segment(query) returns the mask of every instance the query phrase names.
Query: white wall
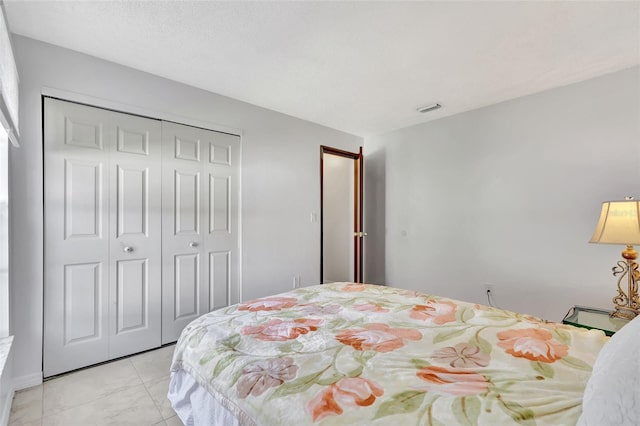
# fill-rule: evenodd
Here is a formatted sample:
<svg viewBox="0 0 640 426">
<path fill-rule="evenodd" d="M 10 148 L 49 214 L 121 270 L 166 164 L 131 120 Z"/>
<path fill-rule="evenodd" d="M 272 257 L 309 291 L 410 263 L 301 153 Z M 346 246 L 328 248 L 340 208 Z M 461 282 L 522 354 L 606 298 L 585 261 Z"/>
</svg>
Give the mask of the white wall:
<svg viewBox="0 0 640 426">
<path fill-rule="evenodd" d="M 300 275 L 302 285 L 318 284 L 319 280 L 319 222 L 310 223 L 310 212 L 319 213 L 319 146 L 323 144 L 354 151 L 363 143 L 361 138 L 171 81 L 82 54 L 22 37 L 15 37 L 15 50 L 20 75 L 21 131 L 22 149 L 12 150 L 11 182 L 13 194 L 11 205 L 13 236 L 11 265 L 13 277 L 12 321 L 15 338 L 14 378 L 18 387 L 32 383 L 40 377 L 42 357 L 43 257 L 43 197 L 41 92 L 44 87 L 77 93 L 139 108 L 242 130 L 242 272 L 243 300 L 292 289 L 293 275 Z"/>
<path fill-rule="evenodd" d="M 355 163 L 354 159 L 325 153 L 323 165 L 323 220 L 324 224 L 323 231 L 323 279 L 325 283 L 330 282 L 354 281 L 354 169 Z"/>
<path fill-rule="evenodd" d="M 9 295 L 10 291 L 9 286 L 9 205 L 8 160 L 10 145 L 7 133 L 2 125 L 0 125 L 0 338 L 9 336 L 10 332 L 9 309 Z"/>
<path fill-rule="evenodd" d="M 610 308 L 616 287 L 610 269 L 619 258 L 623 247 L 587 244 L 595 228 L 602 201 L 640 195 L 640 68 L 633 68 L 590 80 L 366 139 L 365 144 L 367 179 L 367 280 L 382 280 L 392 285 L 465 300 L 486 303 L 484 284 L 493 284 L 496 303 L 505 308 L 559 321 L 573 304 Z M 383 182 L 370 179 L 383 176 Z M 387 248 L 380 254 L 380 244 Z"/>
</svg>

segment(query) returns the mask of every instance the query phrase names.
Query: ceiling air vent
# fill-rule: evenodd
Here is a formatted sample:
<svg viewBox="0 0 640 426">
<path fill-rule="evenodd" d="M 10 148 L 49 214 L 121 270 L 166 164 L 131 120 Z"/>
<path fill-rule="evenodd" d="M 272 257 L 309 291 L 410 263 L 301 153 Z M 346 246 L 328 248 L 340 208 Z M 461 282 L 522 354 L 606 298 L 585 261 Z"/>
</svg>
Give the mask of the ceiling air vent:
<svg viewBox="0 0 640 426">
<path fill-rule="evenodd" d="M 424 113 L 439 109 L 439 108 L 443 107 L 440 104 L 436 103 L 434 104 L 432 104 L 416 108 L 417 112 Z"/>
</svg>

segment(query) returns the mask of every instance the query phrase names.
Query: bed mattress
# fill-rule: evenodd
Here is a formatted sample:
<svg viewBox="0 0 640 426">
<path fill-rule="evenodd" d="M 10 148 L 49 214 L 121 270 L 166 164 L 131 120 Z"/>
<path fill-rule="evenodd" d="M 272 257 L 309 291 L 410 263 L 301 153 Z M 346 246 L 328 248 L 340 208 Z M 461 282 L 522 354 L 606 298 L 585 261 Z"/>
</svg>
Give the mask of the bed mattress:
<svg viewBox="0 0 640 426">
<path fill-rule="evenodd" d="M 335 283 L 300 289 L 274 296 L 245 302 L 206 314 L 185 328 L 176 347 L 172 367 L 171 398 L 174 408 L 185 424 L 208 425 L 331 425 L 414 424 L 437 425 L 475 424 L 574 425 L 581 413 L 582 396 L 595 359 L 607 339 L 602 332 L 580 329 L 508 311 L 390 287 L 348 283 Z"/>
</svg>

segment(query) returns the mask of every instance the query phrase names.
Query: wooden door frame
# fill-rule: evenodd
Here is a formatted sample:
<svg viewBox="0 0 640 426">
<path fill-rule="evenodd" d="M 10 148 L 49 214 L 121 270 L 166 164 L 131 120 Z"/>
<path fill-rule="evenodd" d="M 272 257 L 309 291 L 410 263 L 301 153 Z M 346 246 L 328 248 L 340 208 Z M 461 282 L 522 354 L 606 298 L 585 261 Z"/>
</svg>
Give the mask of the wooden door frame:
<svg viewBox="0 0 640 426">
<path fill-rule="evenodd" d="M 362 233 L 363 229 L 363 148 L 359 146 L 359 152 L 355 153 L 332 147 L 321 145 L 320 148 L 320 284 L 323 284 L 324 278 L 324 219 L 324 155 L 327 154 L 347 158 L 354 160 L 354 217 L 353 221 L 354 237 L 354 282 L 363 282 L 363 251 L 362 236 L 358 236 L 357 233 Z"/>
</svg>

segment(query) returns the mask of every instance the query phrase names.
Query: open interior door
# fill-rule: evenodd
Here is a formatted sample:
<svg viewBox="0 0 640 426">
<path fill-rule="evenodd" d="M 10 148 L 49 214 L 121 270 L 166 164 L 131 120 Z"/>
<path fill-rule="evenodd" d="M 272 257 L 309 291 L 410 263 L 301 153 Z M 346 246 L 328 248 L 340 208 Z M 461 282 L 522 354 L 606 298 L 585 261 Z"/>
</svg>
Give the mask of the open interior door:
<svg viewBox="0 0 640 426">
<path fill-rule="evenodd" d="M 321 282 L 350 281 L 363 282 L 363 239 L 366 234 L 363 228 L 363 162 L 362 147 L 355 153 L 321 145 L 320 169 L 321 177 Z"/>
</svg>

